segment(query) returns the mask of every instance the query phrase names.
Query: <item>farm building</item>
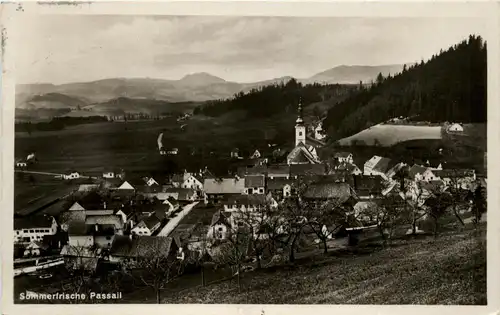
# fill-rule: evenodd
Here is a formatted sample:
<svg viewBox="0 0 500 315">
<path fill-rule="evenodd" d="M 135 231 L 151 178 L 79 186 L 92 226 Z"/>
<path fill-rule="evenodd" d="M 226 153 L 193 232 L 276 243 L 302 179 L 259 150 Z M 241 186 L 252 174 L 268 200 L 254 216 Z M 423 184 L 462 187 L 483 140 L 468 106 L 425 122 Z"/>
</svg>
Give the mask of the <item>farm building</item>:
<svg viewBox="0 0 500 315">
<path fill-rule="evenodd" d="M 463 132 L 464 130 L 462 124 L 456 123 L 452 123 L 447 129 L 448 131 L 455 132 Z"/>
<path fill-rule="evenodd" d="M 245 177 L 245 186 L 244 193 L 247 194 L 264 194 L 265 190 L 265 176 L 263 175 L 248 175 L 246 176 Z"/>
<path fill-rule="evenodd" d="M 376 175 L 380 176 L 385 179 L 387 179 L 386 171 L 387 172 L 388 171 L 390 162 L 391 160 L 387 158 L 378 156 L 374 156 L 364 164 L 364 175 L 371 176 Z"/>
<path fill-rule="evenodd" d="M 14 243 L 29 243 L 35 241 L 41 241 L 45 235 L 52 235 L 56 234 L 57 230 L 57 223 L 54 217 L 38 215 L 25 218 L 15 219 L 14 222 Z"/>
<path fill-rule="evenodd" d="M 63 175 L 63 179 L 68 180 L 79 179 L 81 177 L 79 173 L 76 171 L 70 171 L 72 172 L 68 172 L 70 173 L 68 174 Z"/>
</svg>

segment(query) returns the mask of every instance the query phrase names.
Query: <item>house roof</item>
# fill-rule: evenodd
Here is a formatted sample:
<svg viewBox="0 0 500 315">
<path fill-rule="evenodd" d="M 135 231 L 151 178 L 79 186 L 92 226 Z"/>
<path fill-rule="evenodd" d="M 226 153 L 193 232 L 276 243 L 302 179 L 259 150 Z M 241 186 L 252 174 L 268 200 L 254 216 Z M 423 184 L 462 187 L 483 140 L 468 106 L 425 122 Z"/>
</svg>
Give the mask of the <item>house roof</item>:
<svg viewBox="0 0 500 315">
<path fill-rule="evenodd" d="M 239 194 L 243 193 L 245 186 L 245 178 L 223 178 L 219 179 L 213 178 L 208 178 L 204 180 L 204 191 L 208 194 Z"/>
<path fill-rule="evenodd" d="M 279 178 L 267 179 L 267 188 L 268 190 L 272 190 L 283 189 L 285 185 L 292 185 L 294 182 L 295 181 L 291 179 L 281 178 L 277 177 Z"/>
<path fill-rule="evenodd" d="M 223 201 L 223 204 L 228 205 L 235 205 L 239 206 L 243 205 L 250 206 L 264 205 L 267 204 L 267 197 L 264 195 L 233 195 L 235 196 L 230 196 L 228 199 Z"/>
<path fill-rule="evenodd" d="M 268 167 L 265 165 L 256 165 L 251 167 L 245 166 L 241 166 L 237 168 L 237 174 L 242 177 L 246 175 L 266 175 L 268 171 Z"/>
<path fill-rule="evenodd" d="M 156 225 L 162 222 L 160 220 L 156 215 L 150 215 L 150 216 L 142 220 L 142 221 L 148 229 L 151 229 Z"/>
<path fill-rule="evenodd" d="M 285 175 L 289 175 L 290 173 L 290 166 L 288 165 L 269 165 L 267 169 L 267 174 L 268 176 Z"/>
<path fill-rule="evenodd" d="M 87 194 L 86 193 L 83 197 L 76 201 L 82 207 L 86 210 L 94 210 L 103 209 L 105 200 L 100 194 L 95 191 L 92 191 Z"/>
<path fill-rule="evenodd" d="M 69 222 L 68 231 L 68 235 L 76 235 L 74 236 L 81 235 L 85 235 L 89 234 L 92 229 L 92 225 L 87 225 L 86 226 L 85 221 L 71 221 Z"/>
<path fill-rule="evenodd" d="M 387 172 L 389 165 L 391 161 L 389 158 L 381 157 L 381 159 L 373 166 L 372 170 L 374 171 L 383 172 L 383 173 Z"/>
<path fill-rule="evenodd" d="M 23 229 L 42 228 L 48 228 L 52 227 L 53 219 L 54 218 L 50 216 L 40 215 L 36 215 L 34 216 L 19 218 L 14 220 L 14 229 L 17 230 Z"/>
<path fill-rule="evenodd" d="M 196 190 L 188 188 L 169 188 L 164 192 L 171 194 L 177 194 L 177 200 L 182 200 L 180 201 L 187 200 L 188 200 L 196 194 Z"/>
<path fill-rule="evenodd" d="M 430 192 L 439 190 L 443 188 L 444 186 L 444 182 L 439 180 L 437 181 L 421 182 L 420 185 L 421 188 Z"/>
<path fill-rule="evenodd" d="M 396 175 L 396 173 L 404 167 L 407 165 L 401 161 L 400 163 L 398 163 L 388 170 L 386 174 L 387 174 L 388 177 L 392 177 Z"/>
<path fill-rule="evenodd" d="M 223 224 L 229 226 L 230 226 L 228 219 L 224 213 L 222 212 L 224 211 L 218 211 L 212 216 L 211 225 L 209 226 L 213 226 L 217 224 Z"/>
<path fill-rule="evenodd" d="M 167 257 L 175 247 L 179 247 L 180 244 L 174 241 L 174 238 L 170 237 L 144 236 L 135 236 L 133 237 L 117 235 L 114 239 L 110 251 L 110 255 L 114 256 L 129 257 L 145 257 L 152 256 L 159 257 L 157 256 Z"/>
<path fill-rule="evenodd" d="M 87 215 L 85 219 L 85 224 L 90 225 L 96 225 L 94 224 L 103 225 L 108 225 L 121 226 L 122 224 L 122 217 L 116 215 L 110 214 L 112 215 Z"/>
<path fill-rule="evenodd" d="M 384 188 L 381 178 L 378 176 L 372 176 L 358 175 L 353 177 L 354 189 L 358 195 L 377 195 L 381 193 Z"/>
<path fill-rule="evenodd" d="M 423 174 L 427 169 L 428 168 L 420 165 L 414 164 L 409 170 L 408 174 L 410 178 L 414 178 L 417 174 Z"/>
<path fill-rule="evenodd" d="M 265 176 L 263 175 L 246 175 L 245 178 L 245 188 L 258 187 L 264 187 L 265 183 Z"/>
<path fill-rule="evenodd" d="M 346 158 L 350 156 L 351 155 L 352 155 L 351 153 L 347 152 L 337 152 L 334 154 L 334 158 Z"/>
<path fill-rule="evenodd" d="M 290 175 L 293 176 L 318 175 L 325 175 L 326 173 L 326 165 L 322 164 L 293 164 L 291 165 L 290 166 Z"/>
<path fill-rule="evenodd" d="M 304 198 L 313 199 L 336 199 L 342 203 L 346 202 L 349 198 L 355 196 L 351 188 L 348 184 L 344 183 L 326 182 L 321 182 L 309 185 L 304 193 Z"/>
</svg>

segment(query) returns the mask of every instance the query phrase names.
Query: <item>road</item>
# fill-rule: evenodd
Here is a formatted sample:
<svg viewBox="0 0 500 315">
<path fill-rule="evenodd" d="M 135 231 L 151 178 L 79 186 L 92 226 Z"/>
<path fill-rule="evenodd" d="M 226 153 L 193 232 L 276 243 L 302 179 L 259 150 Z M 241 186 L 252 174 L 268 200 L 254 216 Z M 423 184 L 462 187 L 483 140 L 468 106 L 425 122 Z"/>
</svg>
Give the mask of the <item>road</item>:
<svg viewBox="0 0 500 315">
<path fill-rule="evenodd" d="M 191 203 L 185 206 L 184 206 L 182 211 L 178 213 L 178 215 L 170 220 L 165 226 L 158 234 L 157 236 L 168 236 L 177 226 L 180 222 L 193 208 L 195 206 L 199 203 L 199 201 Z"/>
</svg>

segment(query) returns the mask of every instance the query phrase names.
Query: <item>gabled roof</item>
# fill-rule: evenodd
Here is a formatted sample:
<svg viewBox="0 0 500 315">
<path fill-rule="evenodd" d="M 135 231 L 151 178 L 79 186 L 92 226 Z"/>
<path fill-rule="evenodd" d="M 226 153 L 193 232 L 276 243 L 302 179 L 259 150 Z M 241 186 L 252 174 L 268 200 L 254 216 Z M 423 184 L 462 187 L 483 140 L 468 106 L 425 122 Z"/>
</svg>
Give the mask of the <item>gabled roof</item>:
<svg viewBox="0 0 500 315">
<path fill-rule="evenodd" d="M 382 158 L 373 166 L 372 170 L 384 173 L 388 171 L 389 165 L 391 161 L 390 159 L 384 157 L 380 157 Z"/>
<path fill-rule="evenodd" d="M 293 176 L 318 175 L 325 175 L 326 173 L 326 165 L 322 164 L 293 164 L 291 165 L 290 166 L 290 175 Z"/>
<path fill-rule="evenodd" d="M 224 213 L 222 212 L 224 211 L 218 211 L 212 216 L 211 225 L 209 226 L 213 226 L 217 224 L 223 224 L 229 227 L 231 226 L 228 221 L 228 219 Z"/>
<path fill-rule="evenodd" d="M 34 216 L 19 218 L 14 220 L 14 229 L 17 230 L 23 229 L 44 228 L 48 228 L 52 227 L 53 219 L 51 216 L 40 215 L 36 215 Z"/>
<path fill-rule="evenodd" d="M 117 189 L 124 190 L 132 190 L 136 189 L 127 181 L 124 181 Z"/>
<path fill-rule="evenodd" d="M 204 191 L 208 194 L 240 194 L 244 192 L 245 184 L 245 178 L 223 178 L 219 179 L 215 178 L 208 178 L 204 180 Z"/>
<path fill-rule="evenodd" d="M 80 206 L 86 210 L 94 210 L 103 209 L 105 201 L 105 200 L 100 194 L 95 191 L 91 191 L 78 200 L 77 201 Z M 72 207 L 74 211 L 75 210 L 79 210 L 78 206 L 77 208 Z"/>
<path fill-rule="evenodd" d="M 263 175 L 246 175 L 245 178 L 245 188 L 260 187 L 264 187 L 265 183 L 265 176 Z"/>
<path fill-rule="evenodd" d="M 294 163 L 310 163 L 314 164 L 319 162 L 315 157 L 309 150 L 301 141 L 287 156 L 287 160 L 289 164 Z"/>
<path fill-rule="evenodd" d="M 113 215 L 90 215 L 86 216 L 85 220 L 85 224 L 90 225 L 96 225 L 94 224 L 103 225 L 111 225 L 118 226 L 118 227 L 122 226 L 122 218 L 119 216 L 115 215 L 111 214 Z"/>
<path fill-rule="evenodd" d="M 122 257 L 144 257 L 153 256 L 157 257 L 159 256 L 166 257 L 170 255 L 172 251 L 176 250 L 179 246 L 172 237 L 142 236 L 135 236 L 133 237 L 117 235 L 114 239 L 110 251 L 110 255 Z"/>
<path fill-rule="evenodd" d="M 142 220 L 142 221 L 147 228 L 151 230 L 154 226 L 160 223 L 161 223 L 159 218 L 155 215 L 152 215 L 148 217 Z"/>
<path fill-rule="evenodd" d="M 429 168 L 420 165 L 414 164 L 409 170 L 408 174 L 410 178 L 414 178 L 417 174 L 421 174 L 425 173 L 425 171 Z"/>
<path fill-rule="evenodd" d="M 372 176 L 359 175 L 353 176 L 354 184 L 354 189 L 358 195 L 377 195 L 381 194 L 384 187 L 380 176 Z"/>
</svg>

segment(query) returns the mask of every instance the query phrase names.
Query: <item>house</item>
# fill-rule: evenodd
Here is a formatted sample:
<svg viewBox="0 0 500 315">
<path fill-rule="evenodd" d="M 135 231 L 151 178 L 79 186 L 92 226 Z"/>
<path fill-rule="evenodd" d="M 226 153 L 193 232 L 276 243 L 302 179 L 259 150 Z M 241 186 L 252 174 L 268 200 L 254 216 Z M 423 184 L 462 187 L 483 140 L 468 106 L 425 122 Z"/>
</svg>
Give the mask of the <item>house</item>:
<svg viewBox="0 0 500 315">
<path fill-rule="evenodd" d="M 423 176 L 423 175 L 427 170 L 428 168 L 421 165 L 414 164 L 409 170 L 408 172 L 408 176 L 410 180 L 414 181 L 418 181 L 422 180 Z"/>
<path fill-rule="evenodd" d="M 158 182 L 152 177 L 144 177 L 143 179 L 145 183 L 148 187 L 155 186 L 153 185 L 159 186 Z"/>
<path fill-rule="evenodd" d="M 134 226 L 135 225 L 137 216 L 135 211 L 133 207 L 129 205 L 124 205 L 123 207 L 116 211 L 115 215 L 120 216 L 122 220 L 123 223 L 124 221 L 124 230 L 131 230 Z"/>
<path fill-rule="evenodd" d="M 178 148 L 170 148 L 172 149 L 168 149 L 166 152 L 167 155 L 177 155 L 179 150 Z"/>
<path fill-rule="evenodd" d="M 435 176 L 435 180 L 440 180 L 444 182 L 448 186 L 455 185 L 453 186 L 460 187 L 463 189 L 469 189 L 474 181 L 476 181 L 476 175 L 475 170 L 471 169 L 445 169 L 441 170 L 434 170 L 433 173 Z"/>
<path fill-rule="evenodd" d="M 398 163 L 392 167 L 387 171 L 386 176 L 389 179 L 391 179 L 395 177 L 398 172 L 400 172 L 403 168 L 407 166 L 407 164 L 402 162 L 400 162 Z"/>
<path fill-rule="evenodd" d="M 226 212 L 234 212 L 238 211 L 245 212 L 252 212 L 261 209 L 266 206 L 273 207 L 277 207 L 277 202 L 269 195 L 262 195 L 237 195 L 229 197 L 227 200 L 222 201 L 222 203 Z"/>
<path fill-rule="evenodd" d="M 335 167 L 335 170 L 338 171 L 345 171 L 349 174 L 354 175 L 360 175 L 363 173 L 359 168 L 358 166 L 352 163 L 343 163 Z"/>
<path fill-rule="evenodd" d="M 230 154 L 230 157 L 236 159 L 240 159 L 240 152 L 238 148 L 236 148 L 232 150 Z"/>
<path fill-rule="evenodd" d="M 389 168 L 389 165 L 391 160 L 387 158 L 378 156 L 374 156 L 364 164 L 364 170 L 363 174 L 368 176 L 372 176 L 376 175 L 380 176 L 385 179 L 387 179 L 387 178 L 386 174 Z"/>
<path fill-rule="evenodd" d="M 198 190 L 200 191 L 203 190 L 203 186 L 202 177 L 200 176 L 196 176 L 193 174 L 189 174 L 184 180 L 181 184 L 180 187 L 189 189 Z"/>
<path fill-rule="evenodd" d="M 169 197 L 171 197 L 181 202 L 192 202 L 196 200 L 200 197 L 197 191 L 193 189 L 187 188 L 167 188 L 164 193 Z"/>
<path fill-rule="evenodd" d="M 21 168 L 26 168 L 27 166 L 27 162 L 26 162 L 22 160 L 18 160 L 16 163 L 16 167 Z"/>
<path fill-rule="evenodd" d="M 247 194 L 264 194 L 265 192 L 265 176 L 263 175 L 248 175 L 244 177 L 245 182 L 245 186 L 244 193 Z"/>
<path fill-rule="evenodd" d="M 135 189 L 128 181 L 124 181 L 118 188 L 115 189 L 120 190 L 124 190 L 131 191 L 135 191 Z"/>
<path fill-rule="evenodd" d="M 292 164 L 294 165 L 290 165 L 290 178 L 295 179 L 299 177 L 315 175 L 325 175 L 327 170 L 326 169 L 326 165 L 324 164 Z"/>
<path fill-rule="evenodd" d="M 150 215 L 150 216 L 140 221 L 131 231 L 132 234 L 141 235 L 151 235 L 161 226 L 161 222 L 159 218 L 155 215 Z"/>
<path fill-rule="evenodd" d="M 448 126 L 447 131 L 452 132 L 462 132 L 464 131 L 463 126 L 462 124 L 457 123 L 453 123 Z"/>
<path fill-rule="evenodd" d="M 138 261 L 142 258 L 153 257 L 163 257 L 169 260 L 173 260 L 177 259 L 177 254 L 180 248 L 182 248 L 179 240 L 175 238 L 169 237 L 143 236 L 129 235 L 131 236 L 120 236 L 116 237 L 110 250 L 109 259 L 111 263 L 133 263 Z"/>
<path fill-rule="evenodd" d="M 338 183 L 330 181 L 323 181 L 315 183 L 308 185 L 308 186 L 303 195 L 304 200 L 308 200 L 313 202 L 317 202 L 332 201 L 340 206 L 349 207 L 353 207 L 357 202 L 357 198 L 356 194 L 349 184 L 345 183 Z"/>
<path fill-rule="evenodd" d="M 259 150 L 255 150 L 253 154 L 250 157 L 250 159 L 259 159 L 261 156 L 261 152 L 260 154 Z"/>
<path fill-rule="evenodd" d="M 80 178 L 80 174 L 79 173 L 75 171 L 72 171 L 68 174 L 63 175 L 63 179 L 67 180 L 71 180 Z"/>
<path fill-rule="evenodd" d="M 228 218 L 231 215 L 229 214 L 226 216 L 223 211 L 219 210 L 212 216 L 212 220 L 207 232 L 207 239 L 215 239 L 222 240 L 226 239 L 230 236 L 231 232 L 231 224 Z"/>
<path fill-rule="evenodd" d="M 233 178 L 205 178 L 203 188 L 207 197 L 207 202 L 215 203 L 232 195 L 239 195 L 244 193 L 245 189 L 245 179 L 237 176 Z"/>
<path fill-rule="evenodd" d="M 68 244 L 73 247 L 88 247 L 109 248 L 115 235 L 123 235 L 123 221 L 119 215 L 108 214 L 110 215 L 87 215 L 83 221 L 75 221 L 69 222 L 68 233 Z"/>
<path fill-rule="evenodd" d="M 28 217 L 22 218 L 18 218 L 14 219 L 14 243 L 19 243 L 28 244 L 34 241 L 42 241 L 45 235 L 56 235 L 58 226 L 54 217 L 50 216 L 42 215 L 35 215 Z"/>
<path fill-rule="evenodd" d="M 353 156 L 353 154 L 348 152 L 337 152 L 336 154 L 335 152 L 334 159 L 339 163 L 350 163 L 348 164 L 354 163 Z"/>
<path fill-rule="evenodd" d="M 267 176 L 269 179 L 282 178 L 288 179 L 290 176 L 290 166 L 286 164 L 282 165 L 271 165 L 267 167 Z"/>
<path fill-rule="evenodd" d="M 290 197 L 292 194 L 292 188 L 294 181 L 290 179 L 277 177 L 279 178 L 268 179 L 267 182 L 267 186 L 266 193 L 271 193 L 274 198 L 280 200 L 284 198 Z"/>
<path fill-rule="evenodd" d="M 267 175 L 268 173 L 268 166 L 264 165 L 253 165 L 251 166 L 240 166 L 238 167 L 236 172 L 238 177 L 243 177 L 247 175 Z"/>
<path fill-rule="evenodd" d="M 32 256 L 40 256 L 44 254 L 48 251 L 49 247 L 48 245 L 40 241 L 32 241 L 26 247 L 24 251 L 23 256 L 27 257 Z"/>
<path fill-rule="evenodd" d="M 122 179 L 124 178 L 124 174 L 123 170 L 121 171 L 115 171 L 109 170 L 102 173 L 102 177 L 105 179 L 113 179 L 117 178 L 118 179 Z"/>
<path fill-rule="evenodd" d="M 314 128 L 314 138 L 318 140 L 322 140 L 327 136 L 323 133 L 322 122 L 322 121 L 320 121 Z"/>
<path fill-rule="evenodd" d="M 72 246 L 67 243 L 62 249 L 60 253 L 62 257 L 63 256 L 66 268 L 71 269 L 81 269 L 92 272 L 95 272 L 97 268 L 98 262 L 102 252 L 101 249 L 95 249 L 91 247 Z"/>
<path fill-rule="evenodd" d="M 174 198 L 173 197 L 169 197 L 163 201 L 163 204 L 167 206 L 167 212 L 171 212 L 175 211 L 180 208 L 178 207 L 180 206 L 178 201 Z"/>
<path fill-rule="evenodd" d="M 380 198 L 384 189 L 384 185 L 380 176 L 370 176 L 360 175 L 358 176 L 353 176 L 353 188 L 357 195 L 360 200 L 369 199 Z"/>
</svg>

